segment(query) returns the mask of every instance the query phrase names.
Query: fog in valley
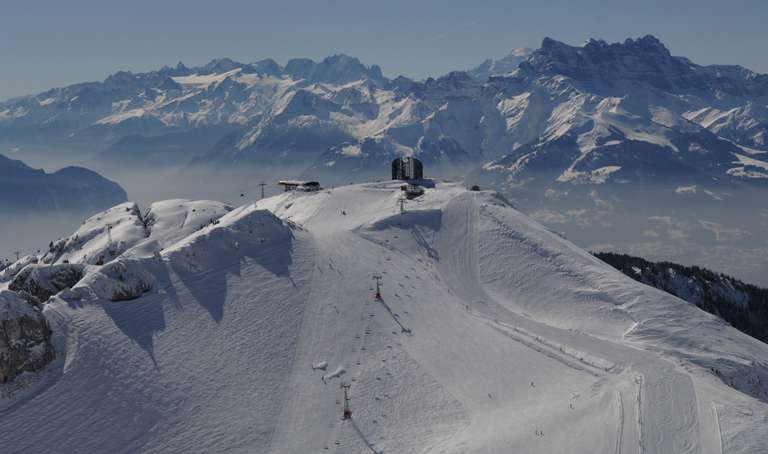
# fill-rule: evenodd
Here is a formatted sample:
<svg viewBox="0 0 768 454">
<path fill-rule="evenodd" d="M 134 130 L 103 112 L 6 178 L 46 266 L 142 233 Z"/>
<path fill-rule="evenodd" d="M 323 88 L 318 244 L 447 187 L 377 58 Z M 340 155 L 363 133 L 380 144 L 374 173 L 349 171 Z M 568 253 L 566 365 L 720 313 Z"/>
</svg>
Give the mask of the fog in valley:
<svg viewBox="0 0 768 454">
<path fill-rule="evenodd" d="M 143 212 L 155 201 L 177 198 L 221 200 L 235 206 L 261 196 L 260 182 L 268 183 L 264 188 L 265 197 L 276 194 L 280 189 L 276 184 L 279 178 L 290 178 L 298 176 L 298 170 L 284 169 L 284 174 L 274 170 L 262 172 L 256 170 L 214 169 L 185 167 L 154 169 L 131 168 L 123 169 L 106 166 L 93 159 L 93 155 L 70 150 L 53 150 L 31 146 L 13 146 L 1 151 L 10 158 L 20 160 L 32 167 L 51 172 L 67 166 L 80 166 L 88 168 L 121 185 L 128 194 L 128 200 L 137 203 Z M 28 211 L 2 214 L 3 221 L 0 225 L 0 258 L 14 260 L 16 250 L 22 255 L 44 250 L 50 241 L 73 232 L 86 218 L 98 211 L 84 210 L 82 211 L 34 212 Z"/>
<path fill-rule="evenodd" d="M 738 194 L 700 190 L 673 191 L 634 187 L 618 194 L 613 187 L 598 187 L 561 193 L 549 191 L 546 196 L 534 197 L 516 192 L 514 188 L 497 188 L 519 209 L 580 246 L 593 251 L 623 252 L 653 260 L 662 260 L 688 265 L 697 265 L 728 274 L 757 285 L 768 285 L 765 265 L 768 261 L 768 210 L 762 207 L 768 191 L 752 188 Z M 138 163 L 131 168 L 106 165 L 94 158 L 95 154 L 73 150 L 55 150 L 32 146 L 14 146 L 3 149 L 7 156 L 21 160 L 33 167 L 53 171 L 72 164 L 89 168 L 120 184 L 127 192 L 129 200 L 138 203 L 143 213 L 153 201 L 177 198 L 218 200 L 237 206 L 261 197 L 260 183 L 265 183 L 264 192 L 267 197 L 279 193 L 278 179 L 313 178 L 302 171 L 301 167 L 224 169 L 207 166 L 180 166 L 146 170 Z M 0 225 L 0 257 L 13 261 L 16 251 L 23 255 L 45 249 L 50 241 L 72 233 L 92 212 L 31 212 L 3 213 L 3 221 Z M 389 178 L 387 165 L 382 165 L 381 175 L 373 174 L 348 176 L 326 173 L 317 178 L 324 187 Z M 471 175 L 466 184 L 479 184 L 484 188 L 495 188 L 493 182 L 481 181 Z M 428 176 L 455 179 L 456 175 L 444 175 L 434 170 Z"/>
</svg>

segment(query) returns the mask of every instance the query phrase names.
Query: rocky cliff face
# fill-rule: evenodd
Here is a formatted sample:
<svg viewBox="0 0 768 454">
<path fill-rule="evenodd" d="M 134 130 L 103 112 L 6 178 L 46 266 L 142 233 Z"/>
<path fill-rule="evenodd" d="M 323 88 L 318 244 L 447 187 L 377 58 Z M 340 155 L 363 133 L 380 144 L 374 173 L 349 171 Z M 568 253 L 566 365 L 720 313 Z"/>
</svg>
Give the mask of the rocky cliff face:
<svg viewBox="0 0 768 454">
<path fill-rule="evenodd" d="M 34 308 L 18 295 L 9 291 L 0 291 L 0 383 L 8 383 L 24 372 L 36 372 L 52 361 L 55 357 L 49 325 L 40 311 Z"/>
</svg>

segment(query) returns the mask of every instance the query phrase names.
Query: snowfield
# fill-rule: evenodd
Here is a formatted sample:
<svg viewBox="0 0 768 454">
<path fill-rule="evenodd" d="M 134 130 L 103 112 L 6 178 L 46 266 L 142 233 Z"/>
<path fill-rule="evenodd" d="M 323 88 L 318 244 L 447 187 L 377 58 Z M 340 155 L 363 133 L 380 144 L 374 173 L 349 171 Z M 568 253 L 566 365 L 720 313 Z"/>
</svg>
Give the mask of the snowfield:
<svg viewBox="0 0 768 454">
<path fill-rule="evenodd" d="M 87 263 L 82 281 L 48 300 L 44 312 L 54 331 L 57 356 L 31 387 L 0 402 L 0 444 L 3 452 L 368 453 L 761 453 L 768 444 L 768 347 L 684 301 L 631 280 L 519 212 L 493 192 L 471 192 L 456 184 L 441 183 L 399 210 L 399 181 L 347 186 L 314 193 L 286 193 L 234 209 L 215 202 L 169 201 L 157 203 L 143 217 L 136 206 L 125 204 L 88 220 L 75 237 L 64 240 L 61 254 L 44 257 L 39 263 Z M 342 420 L 342 382 L 350 384 L 352 419 Z M 375 298 L 374 274 L 382 277 L 381 299 Z M 92 260 L 97 254 L 111 257 L 102 267 Z"/>
</svg>

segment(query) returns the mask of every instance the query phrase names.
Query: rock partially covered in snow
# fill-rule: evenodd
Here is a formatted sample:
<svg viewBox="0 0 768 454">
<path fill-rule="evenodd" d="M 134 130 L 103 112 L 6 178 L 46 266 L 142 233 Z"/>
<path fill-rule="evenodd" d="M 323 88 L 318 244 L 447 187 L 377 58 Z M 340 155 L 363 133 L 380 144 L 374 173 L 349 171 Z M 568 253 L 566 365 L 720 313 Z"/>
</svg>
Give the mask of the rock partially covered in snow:
<svg viewBox="0 0 768 454">
<path fill-rule="evenodd" d="M 0 384 L 9 382 L 22 373 L 38 371 L 54 359 L 55 355 L 51 339 L 51 331 L 43 315 L 18 295 L 9 291 L 0 291 Z"/>
<path fill-rule="evenodd" d="M 9 284 L 9 289 L 20 293 L 31 303 L 38 305 L 42 305 L 52 296 L 65 289 L 68 289 L 75 285 L 83 277 L 85 266 L 81 264 L 59 264 L 53 265 L 31 264 L 22 269 Z"/>
<path fill-rule="evenodd" d="M 27 255 L 12 263 L 0 271 L 0 282 L 6 282 L 12 279 L 23 269 L 29 264 L 38 263 L 39 259 L 36 255 Z"/>
</svg>

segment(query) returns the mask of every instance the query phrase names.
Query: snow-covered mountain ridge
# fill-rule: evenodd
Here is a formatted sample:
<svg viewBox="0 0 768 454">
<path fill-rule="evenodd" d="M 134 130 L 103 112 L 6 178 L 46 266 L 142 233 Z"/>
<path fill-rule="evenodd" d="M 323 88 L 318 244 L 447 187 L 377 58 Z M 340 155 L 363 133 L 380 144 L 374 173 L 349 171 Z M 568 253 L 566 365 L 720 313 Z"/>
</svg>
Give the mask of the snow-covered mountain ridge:
<svg viewBox="0 0 768 454">
<path fill-rule="evenodd" d="M 115 140 L 130 134 L 139 134 L 147 136 L 220 124 L 244 124 L 259 115 L 295 82 L 304 81 L 306 85 L 327 83 L 342 85 L 364 79 L 376 84 L 384 80 L 378 67 L 365 67 L 357 59 L 343 55 L 336 55 L 319 62 L 306 59 L 290 60 L 284 68 L 269 59 L 251 63 L 239 63 L 227 58 L 215 59 L 202 67 L 188 68 L 181 63 L 174 67 L 164 67 L 157 71 L 136 74 L 126 71 L 115 73 L 101 82 L 91 82 L 53 89 L 37 95 L 16 98 L 1 104 L 0 125 L 4 140 L 22 140 L 29 134 L 74 141 Z"/>
<path fill-rule="evenodd" d="M 733 122 L 728 127 L 711 119 L 710 109 L 746 109 L 754 103 L 765 105 L 768 93 L 768 76 L 756 74 L 739 67 L 699 66 L 682 57 L 673 57 L 663 44 L 651 35 L 640 39 L 614 44 L 591 40 L 582 47 L 573 47 L 548 39 L 512 74 L 499 80 L 510 92 L 508 108 L 515 118 L 515 127 L 538 125 L 532 132 L 501 160 L 486 166 L 487 170 L 503 172 L 516 181 L 524 181 L 532 177 L 542 179 L 544 184 L 626 182 L 713 182 L 731 177 L 744 178 L 765 178 L 763 153 L 746 147 L 763 145 L 761 131 L 745 139 L 745 128 L 753 128 L 765 123 L 765 119 L 752 118 L 752 122 Z M 526 122 L 518 118 L 535 113 L 535 117 Z M 740 166 L 748 161 L 742 158 L 757 158 L 758 162 Z M 531 106 L 531 97 L 536 93 L 540 100 Z M 711 129 L 716 123 L 723 129 Z"/>
<path fill-rule="evenodd" d="M 768 347 L 681 300 L 631 280 L 514 209 L 496 193 L 467 191 L 461 185 L 439 183 L 399 211 L 400 181 L 346 186 L 314 193 L 287 193 L 235 208 L 213 202 L 169 201 L 154 204 L 145 215 L 128 203 L 90 218 L 76 234 L 52 245 L 49 253 L 37 258 L 38 265 L 82 264 L 86 271 L 81 281 L 47 301 L 43 312 L 53 328 L 57 359 L 41 372 L 39 383 L 0 403 L 0 442 L 9 451 L 86 452 L 108 449 L 117 452 L 413 452 L 627 452 L 756 453 L 768 442 L 763 428 L 768 414 Z M 352 419 L 342 420 L 340 381 L 350 383 Z M 381 299 L 375 298 L 373 275 L 382 275 Z M 106 250 L 116 251 L 101 265 L 91 260 Z M 4 271 L 4 280 L 21 271 L 13 265 Z"/>
</svg>

